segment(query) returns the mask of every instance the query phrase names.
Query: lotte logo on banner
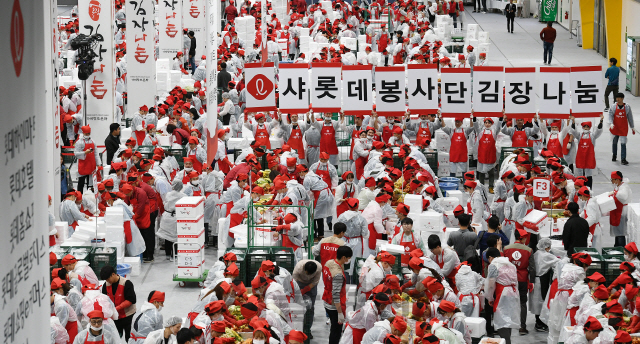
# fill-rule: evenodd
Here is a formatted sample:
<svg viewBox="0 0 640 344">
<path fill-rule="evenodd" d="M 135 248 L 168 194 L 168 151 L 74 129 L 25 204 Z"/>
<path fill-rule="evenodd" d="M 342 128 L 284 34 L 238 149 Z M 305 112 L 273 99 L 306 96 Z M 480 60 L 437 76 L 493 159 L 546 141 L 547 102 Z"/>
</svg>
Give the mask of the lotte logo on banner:
<svg viewBox="0 0 640 344">
<path fill-rule="evenodd" d="M 262 74 L 258 74 L 252 78 L 249 82 L 247 86 L 247 90 L 255 99 L 259 100 L 263 100 L 267 98 L 271 93 L 274 89 L 274 84 L 269 78 Z"/>
<path fill-rule="evenodd" d="M 89 17 L 94 21 L 98 21 L 99 19 L 101 10 L 101 6 L 100 2 L 96 0 L 92 0 L 89 4 L 88 11 Z"/>
<path fill-rule="evenodd" d="M 10 45 L 12 58 L 16 75 L 18 77 L 20 76 L 23 59 L 24 49 L 24 23 L 19 0 L 14 0 L 11 18 L 10 29 Z"/>
</svg>

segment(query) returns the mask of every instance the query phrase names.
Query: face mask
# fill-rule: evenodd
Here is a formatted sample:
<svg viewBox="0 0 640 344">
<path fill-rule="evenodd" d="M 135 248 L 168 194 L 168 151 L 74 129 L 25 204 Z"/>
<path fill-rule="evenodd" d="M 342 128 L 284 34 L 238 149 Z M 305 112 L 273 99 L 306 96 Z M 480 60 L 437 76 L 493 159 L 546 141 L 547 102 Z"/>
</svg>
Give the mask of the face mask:
<svg viewBox="0 0 640 344">
<path fill-rule="evenodd" d="M 214 321 L 223 321 L 224 319 L 225 318 L 221 315 L 219 315 L 215 317 L 212 319 L 212 323 Z"/>
<path fill-rule="evenodd" d="M 428 124 L 428 119 L 423 119 L 425 120 L 421 120 L 421 123 L 424 125 Z"/>
<path fill-rule="evenodd" d="M 290 173 L 292 173 L 296 170 L 294 169 L 288 169 L 286 170 Z"/>
<path fill-rule="evenodd" d="M 85 140 L 86 139 L 90 139 L 90 136 L 88 135 L 84 135 Z"/>
<path fill-rule="evenodd" d="M 158 306 L 157 309 L 159 312 L 163 309 L 163 306 Z"/>
<path fill-rule="evenodd" d="M 630 261 L 630 259 L 629 255 L 625 254 L 624 253 L 624 257 L 626 261 Z"/>
<path fill-rule="evenodd" d="M 228 306 L 232 305 L 235 301 L 235 298 L 230 296 L 225 299 L 225 304 Z"/>
<path fill-rule="evenodd" d="M 347 185 L 351 185 L 352 183 L 352 181 L 346 181 L 346 182 Z"/>
<path fill-rule="evenodd" d="M 102 331 L 103 327 L 103 326 L 98 327 L 90 326 L 91 330 L 98 332 Z"/>
<path fill-rule="evenodd" d="M 196 181 L 191 181 L 191 184 L 195 186 L 197 186 L 201 183 L 200 182 L 199 180 L 194 180 Z"/>
<path fill-rule="evenodd" d="M 265 344 L 265 340 L 259 340 L 253 339 L 253 344 Z"/>
<path fill-rule="evenodd" d="M 369 140 L 373 140 L 374 136 L 367 136 L 368 141 Z"/>
<path fill-rule="evenodd" d="M 186 166 L 184 169 L 185 172 L 190 172 L 194 169 L 192 167 L 188 168 Z"/>
<path fill-rule="evenodd" d="M 256 202 L 261 198 L 259 197 L 254 197 L 253 200 L 255 202 Z"/>
<path fill-rule="evenodd" d="M 558 133 L 558 130 L 557 129 L 553 129 L 552 128 L 551 133 L 556 134 Z"/>
</svg>

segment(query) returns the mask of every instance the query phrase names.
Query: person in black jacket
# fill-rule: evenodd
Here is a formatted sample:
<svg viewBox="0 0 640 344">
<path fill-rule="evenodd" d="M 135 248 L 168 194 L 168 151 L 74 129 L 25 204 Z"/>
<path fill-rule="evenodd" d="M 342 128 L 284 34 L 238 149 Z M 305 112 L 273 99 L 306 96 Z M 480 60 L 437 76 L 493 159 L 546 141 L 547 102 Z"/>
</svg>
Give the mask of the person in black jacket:
<svg viewBox="0 0 640 344">
<path fill-rule="evenodd" d="M 567 209 L 571 212 L 571 216 L 567 221 L 564 226 L 562 237 L 564 248 L 567 252 L 567 256 L 573 254 L 574 247 L 587 247 L 588 245 L 589 225 L 587 221 L 579 216 L 579 208 L 578 203 L 572 202 L 568 204 Z"/>
<path fill-rule="evenodd" d="M 120 125 L 117 123 L 112 123 L 110 126 L 110 133 L 104 141 L 107 153 L 107 164 L 110 165 L 112 161 L 114 155 L 118 149 L 120 145 Z"/>
<path fill-rule="evenodd" d="M 227 65 L 224 61 L 220 65 L 221 69 L 218 73 L 217 81 L 217 85 L 218 91 L 227 92 L 229 91 L 228 86 L 229 81 L 232 79 L 230 73 L 228 73 L 226 69 Z"/>
<path fill-rule="evenodd" d="M 508 32 L 513 33 L 514 19 L 515 19 L 516 11 L 516 4 L 513 3 L 513 0 L 509 0 L 509 4 L 507 4 L 504 11 L 507 18 L 507 26 Z"/>
</svg>

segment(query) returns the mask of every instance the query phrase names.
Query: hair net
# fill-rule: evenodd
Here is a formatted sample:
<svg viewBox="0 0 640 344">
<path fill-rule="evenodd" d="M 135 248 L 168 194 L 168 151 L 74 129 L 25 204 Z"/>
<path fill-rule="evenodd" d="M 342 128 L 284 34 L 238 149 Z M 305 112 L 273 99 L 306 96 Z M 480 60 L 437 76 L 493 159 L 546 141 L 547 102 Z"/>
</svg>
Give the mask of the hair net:
<svg viewBox="0 0 640 344">
<path fill-rule="evenodd" d="M 225 92 L 221 94 L 222 98 L 226 98 L 229 99 L 230 97 L 229 98 L 229 93 L 227 92 Z"/>
<path fill-rule="evenodd" d="M 172 183 L 172 189 L 175 191 L 181 191 L 183 187 L 182 180 L 179 179 L 175 179 Z"/>
<path fill-rule="evenodd" d="M 170 327 L 178 324 L 182 324 L 182 320 L 180 317 L 176 316 L 172 316 L 164 321 L 164 327 Z"/>
<path fill-rule="evenodd" d="M 543 250 L 549 247 L 550 249 L 551 245 L 551 239 L 549 238 L 541 238 L 538 243 L 537 245 L 537 249 L 539 250 Z"/>
</svg>

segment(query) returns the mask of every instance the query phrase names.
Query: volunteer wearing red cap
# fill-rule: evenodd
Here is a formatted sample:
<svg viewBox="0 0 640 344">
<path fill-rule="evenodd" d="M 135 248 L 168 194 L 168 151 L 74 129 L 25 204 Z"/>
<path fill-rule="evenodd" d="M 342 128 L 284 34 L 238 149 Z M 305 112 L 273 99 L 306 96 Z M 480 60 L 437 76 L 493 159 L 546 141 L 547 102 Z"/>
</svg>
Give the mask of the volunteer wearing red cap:
<svg viewBox="0 0 640 344">
<path fill-rule="evenodd" d="M 317 174 L 310 168 L 303 181 L 303 186 L 312 192 L 314 197 L 314 210 L 315 232 L 315 238 L 321 240 L 324 236 L 324 219 L 326 219 L 330 230 L 333 210 L 332 209 L 334 195 L 331 191 L 330 181 L 328 185 L 325 180 L 324 175 L 328 176 L 329 174 L 326 168 L 332 169 L 333 173 L 332 178 L 337 178 L 337 174 L 333 165 L 327 163 L 329 157 L 324 151 L 321 155 L 321 161 L 324 161 L 324 170 L 320 169 L 319 172 L 323 172 L 323 175 Z"/>
<path fill-rule="evenodd" d="M 582 329 L 582 331 L 573 331 L 570 335 L 564 342 L 567 344 L 592 343 L 599 335 L 603 331 L 603 327 L 600 321 L 596 318 L 592 316 L 589 316 Z"/>
<path fill-rule="evenodd" d="M 609 130 L 614 137 L 612 147 L 613 157 L 612 161 L 616 161 L 617 155 L 617 149 L 618 141 L 620 141 L 621 147 L 621 165 L 628 165 L 626 158 L 626 150 L 627 136 L 630 128 L 633 134 L 635 135 L 634 123 L 630 105 L 624 103 L 624 93 L 620 92 L 615 94 L 616 103 L 608 111 L 608 119 L 611 124 Z M 605 97 L 607 105 L 608 109 L 608 97 Z"/>
<path fill-rule="evenodd" d="M 347 246 L 342 246 L 337 249 L 336 259 L 328 261 L 324 266 L 322 276 L 323 276 L 324 290 L 322 298 L 325 309 L 329 316 L 331 324 L 329 339 L 329 343 L 338 343 L 340 339 L 342 330 L 342 326 L 345 322 L 346 312 L 346 278 L 343 266 L 351 261 L 353 255 L 351 249 Z"/>
<path fill-rule="evenodd" d="M 145 119 L 144 118 L 148 112 L 148 108 L 145 104 L 138 109 L 140 110 L 135 112 L 131 123 L 132 132 L 133 136 L 136 140 L 138 145 L 142 145 L 144 141 L 146 133 L 145 131 L 146 127 Z"/>
<path fill-rule="evenodd" d="M 435 115 L 430 115 L 419 113 L 419 121 L 411 121 L 406 124 L 406 128 L 411 131 L 416 133 L 416 140 L 415 144 L 420 147 L 427 146 L 432 140 L 432 138 L 435 133 L 435 131 L 441 128 L 443 123 L 442 116 L 437 121 Z"/>
<path fill-rule="evenodd" d="M 319 162 L 313 163 L 309 168 L 309 170 L 322 177 L 323 181 L 330 187 L 333 188 L 337 187 L 338 183 L 338 175 L 336 169 L 334 165 L 330 163 L 331 156 L 326 151 L 322 151 L 319 156 Z"/>
<path fill-rule="evenodd" d="M 505 203 L 508 198 L 508 191 L 513 188 L 513 179 L 516 175 L 512 171 L 508 171 L 503 173 L 499 180 L 495 182 L 494 193 L 494 199 L 490 207 L 491 212 L 498 216 L 501 223 L 504 220 L 505 216 Z"/>
<path fill-rule="evenodd" d="M 350 153 L 349 160 L 357 160 L 353 157 L 353 153 L 356 143 L 361 136 L 364 130 L 366 136 L 366 128 L 369 122 L 369 116 L 365 119 L 364 115 L 359 113 L 354 116 L 354 124 L 350 125 L 345 125 L 345 117 L 344 112 L 341 112 L 339 124 L 342 131 L 347 133 L 347 136 L 351 138 L 350 142 Z M 363 149 L 367 149 L 364 146 Z M 369 144 L 369 149 L 371 148 Z"/>
<path fill-rule="evenodd" d="M 536 114 L 533 127 L 524 127 L 525 120 L 522 118 L 517 118 L 515 121 L 515 125 L 510 128 L 503 124 L 502 133 L 509 136 L 512 141 L 512 147 L 528 147 L 528 141 L 533 139 L 537 139 L 540 130 L 539 127 L 539 122 Z M 508 119 L 507 115 L 503 115 L 503 123 L 507 123 Z M 534 149 L 534 155 L 537 155 L 537 151 Z"/>
<path fill-rule="evenodd" d="M 485 179 L 488 179 L 490 190 L 493 190 L 494 172 L 497 163 L 496 148 L 496 139 L 502 124 L 501 118 L 495 125 L 493 120 L 489 117 L 483 118 L 483 124 L 479 123 L 478 119 L 474 115 L 473 119 L 476 130 L 476 134 L 478 138 L 477 145 L 477 157 L 478 163 L 476 173 L 478 173 L 480 181 L 484 184 Z"/>
<path fill-rule="evenodd" d="M 302 260 L 302 250 L 299 249 L 304 245 L 303 236 L 303 229 L 304 225 L 302 223 L 299 214 L 294 212 L 284 215 L 284 225 L 275 226 L 274 230 L 282 234 L 282 246 L 287 247 L 293 248 L 294 254 L 297 258 L 296 261 Z"/>
<path fill-rule="evenodd" d="M 388 338 L 392 338 L 391 343 L 398 344 L 399 337 L 403 335 L 407 329 L 407 323 L 402 316 L 397 316 L 390 321 L 391 318 L 380 321 L 375 323 L 374 327 L 366 332 L 362 339 L 362 344 L 372 344 L 378 342 L 388 344 Z"/>
<path fill-rule="evenodd" d="M 369 250 L 364 254 L 365 258 L 369 254 L 375 252 L 376 246 L 376 240 L 384 238 L 382 236 L 388 234 L 382 223 L 384 217 L 382 207 L 390 201 L 391 196 L 380 192 L 379 196 L 375 197 L 375 200 L 370 202 L 362 212 L 362 216 L 366 219 L 369 232 L 368 245 L 364 246 Z"/>
<path fill-rule="evenodd" d="M 364 188 L 359 192 L 358 197 L 359 205 L 359 209 L 362 210 L 366 208 L 370 202 L 374 200 L 376 196 L 374 192 L 377 183 L 375 177 L 367 177 L 364 181 Z"/>
<path fill-rule="evenodd" d="M 493 315 L 494 317 L 493 326 L 501 338 L 511 338 L 511 328 L 520 328 L 520 308 L 516 306 L 519 302 L 519 296 L 517 286 L 517 276 L 516 267 L 511 263 L 507 257 L 502 257 L 500 251 L 493 247 L 486 250 L 486 256 L 490 264 L 488 268 L 484 287 L 486 300 L 493 309 Z"/>
<path fill-rule="evenodd" d="M 532 282 L 536 276 L 536 268 L 533 253 L 531 248 L 525 245 L 530 234 L 524 228 L 517 228 L 514 234 L 516 239 L 514 243 L 505 247 L 503 251 L 503 256 L 507 258 L 512 264 L 516 266 L 517 273 L 518 289 L 520 300 L 520 335 L 529 334 L 526 328 L 527 308 L 527 294 L 532 291 L 534 286 Z"/>
<path fill-rule="evenodd" d="M 624 246 L 624 250 L 625 260 L 632 263 L 636 268 L 637 270 L 640 266 L 640 261 L 638 258 L 638 250 L 637 246 L 635 242 L 632 242 Z"/>
<path fill-rule="evenodd" d="M 204 189 L 201 184 L 200 176 L 198 172 L 194 170 L 188 173 L 187 175 L 189 182 L 185 184 L 181 191 L 188 196 L 204 196 Z"/>
<path fill-rule="evenodd" d="M 271 124 L 266 122 L 271 122 L 272 120 L 271 116 L 265 117 L 265 114 L 259 113 L 254 116 L 249 115 L 249 121 L 246 121 L 244 125 L 253 132 L 256 143 L 256 145 L 261 146 L 265 146 L 269 149 L 271 149 L 270 138 L 269 140 L 271 129 Z"/>
<path fill-rule="evenodd" d="M 200 174 L 202 173 L 203 165 L 206 165 L 207 160 L 206 155 L 206 151 L 199 145 L 199 141 L 197 137 L 190 136 L 188 140 L 188 144 L 189 148 L 187 150 L 187 156 L 192 159 L 193 165 L 194 170 Z"/>
<path fill-rule="evenodd" d="M 392 268 L 396 263 L 396 257 L 388 252 L 386 251 L 380 251 L 377 255 L 374 261 L 370 261 L 365 265 L 368 267 L 369 271 L 360 278 L 360 288 L 358 289 L 358 293 L 356 301 L 356 308 L 361 308 L 374 292 L 376 287 L 382 283 L 386 275 L 392 273 Z"/>
<path fill-rule="evenodd" d="M 581 122 L 582 130 L 574 129 L 570 129 L 570 133 L 578 140 L 578 144 L 575 163 L 575 176 L 586 176 L 588 180 L 585 185 L 592 188 L 593 176 L 597 174 L 595 150 L 596 139 L 603 133 L 603 121 L 604 115 L 601 115 L 596 129 L 592 131 L 592 122 Z"/>
<path fill-rule="evenodd" d="M 632 343 L 632 339 L 631 335 L 627 332 L 623 330 L 618 330 L 614 339 L 614 344 L 630 344 Z"/>
<path fill-rule="evenodd" d="M 156 146 L 158 145 L 158 141 L 156 137 L 156 128 L 154 124 L 148 124 L 146 127 L 146 133 L 143 143 L 142 141 L 142 145 L 147 146 Z"/>
<path fill-rule="evenodd" d="M 312 247 L 312 252 L 314 256 L 319 257 L 323 267 L 327 261 L 332 260 L 336 258 L 336 253 L 339 247 L 345 246 L 345 242 L 343 238 L 348 227 L 343 223 L 337 222 L 333 227 L 333 235 L 329 237 L 321 239 L 317 244 Z"/>
<path fill-rule="evenodd" d="M 133 317 L 136 312 L 136 295 L 133 283 L 124 277 L 118 275 L 113 267 L 107 265 L 100 270 L 100 279 L 105 281 L 101 289 L 102 294 L 106 294 L 113 303 L 118 314 L 118 320 L 114 320 L 117 329 L 120 336 L 124 334 L 125 338 L 128 342 L 130 336 Z"/>
<path fill-rule="evenodd" d="M 442 129 L 451 139 L 450 156 L 450 177 L 461 176 L 467 169 L 468 154 L 467 147 L 467 142 L 471 133 L 475 131 L 475 127 L 471 126 L 464 128 L 462 126 L 464 118 L 458 116 L 455 120 L 455 128 L 446 127 L 444 123 Z"/>
<path fill-rule="evenodd" d="M 468 198 L 466 206 L 467 213 L 472 216 L 471 222 L 473 223 L 482 224 L 486 223 L 486 219 L 488 219 L 490 215 L 490 211 L 485 199 L 481 190 L 476 189 L 477 183 L 474 181 L 467 180 L 464 184 L 464 191 L 468 194 Z"/>
<path fill-rule="evenodd" d="M 59 206 L 60 216 L 60 221 L 66 221 L 68 225 L 68 234 L 67 238 L 71 237 L 74 232 L 77 225 L 77 221 L 92 220 L 88 215 L 81 213 L 76 203 L 76 192 L 74 189 L 70 189 L 64 196 L 64 199 Z"/>
<path fill-rule="evenodd" d="M 253 154 L 248 154 L 239 164 L 237 159 L 236 164 L 231 170 L 224 178 L 223 187 L 227 189 L 231 187 L 232 181 L 237 180 L 238 174 L 252 175 L 252 181 L 258 180 L 256 173 L 260 170 L 260 166 L 257 157 Z"/>
<path fill-rule="evenodd" d="M 78 171 L 79 177 L 77 186 L 81 193 L 84 191 L 85 181 L 89 188 L 92 184 L 90 178 L 93 172 L 96 171 L 96 167 L 102 165 L 98 152 L 98 148 L 94 141 L 90 138 L 91 130 L 89 124 L 81 128 L 83 135 L 82 139 L 80 139 L 75 143 L 74 152 L 75 157 L 78 159 Z"/>
<path fill-rule="evenodd" d="M 554 202 L 559 202 L 558 207 L 561 208 L 565 208 L 568 203 L 574 198 L 575 189 L 573 181 L 566 179 L 563 173 L 553 172 L 552 177 L 552 181 L 555 187 L 552 189 L 554 189 L 552 197 Z"/>
<path fill-rule="evenodd" d="M 358 210 L 359 208 L 359 201 L 355 198 L 347 198 L 344 203 L 350 208 L 341 214 L 336 221 L 338 223 L 344 223 L 346 226 L 346 230 L 343 239 L 352 250 L 354 260 L 357 258 L 365 258 L 364 253 L 367 251 L 365 247 L 369 234 L 367 221 Z M 348 272 L 350 276 L 352 276 L 355 265 L 350 265 Z"/>
<path fill-rule="evenodd" d="M 346 324 L 344 332 L 340 340 L 340 344 L 358 344 L 362 343 L 362 339 L 366 332 L 371 329 L 380 318 L 380 316 L 387 306 L 391 304 L 391 300 L 387 294 L 383 293 L 378 293 L 373 295 L 371 300 L 367 300 L 363 307 L 358 308 Z"/>
<path fill-rule="evenodd" d="M 382 128 L 381 133 L 378 127 L 378 134 L 381 136 L 382 140 L 385 144 L 389 144 L 389 141 L 393 135 L 395 129 L 397 128 L 401 130 L 404 130 L 403 116 L 399 116 L 395 117 L 384 117 L 385 122 L 381 124 Z M 381 120 L 376 112 L 371 116 L 375 123 L 376 120 L 380 121 Z"/>
<path fill-rule="evenodd" d="M 368 140 L 368 131 L 364 130 L 359 131 L 353 131 L 352 135 L 360 137 L 358 138 L 352 137 L 352 142 L 351 157 L 350 159 L 354 161 L 352 166 L 352 170 L 354 170 L 356 179 L 362 180 L 365 168 L 369 160 L 369 155 L 372 150 L 373 146 L 373 142 Z"/>
<path fill-rule="evenodd" d="M 86 316 L 88 319 L 88 328 L 79 332 L 76 337 L 74 344 L 94 344 L 98 343 L 111 344 L 116 344 L 121 342 L 121 337 L 113 337 L 116 335 L 103 325 L 106 322 L 102 308 L 98 305 L 94 310 L 89 312 Z"/>
<path fill-rule="evenodd" d="M 98 279 L 93 270 L 89 265 L 89 263 L 83 260 L 77 260 L 72 254 L 68 254 L 62 258 L 61 263 L 62 267 L 68 271 L 68 280 L 76 279 L 80 280 L 82 285 L 89 283 L 93 284 L 98 285 L 99 283 Z"/>
<path fill-rule="evenodd" d="M 580 216 L 586 220 L 589 226 L 589 231 L 592 236 L 592 247 L 601 248 L 602 246 L 601 238 L 603 233 L 600 223 L 602 215 L 600 208 L 596 199 L 591 198 L 591 191 L 585 186 L 578 191 L 578 197 L 585 205 L 580 212 Z"/>
<path fill-rule="evenodd" d="M 556 157 L 568 159 L 573 158 L 570 153 L 571 151 L 573 140 L 573 136 L 568 133 L 570 126 L 568 125 L 563 126 L 561 121 L 559 120 L 550 123 L 550 132 L 547 132 L 546 126 L 542 126 L 541 130 L 544 136 L 546 136 L 546 148 L 556 156 Z"/>
<path fill-rule="evenodd" d="M 334 203 L 336 207 L 336 216 L 339 217 L 346 211 L 350 208 L 346 201 L 347 199 L 352 198 L 357 198 L 360 190 L 359 186 L 354 184 L 354 175 L 352 171 L 347 171 L 342 174 L 343 183 L 339 184 L 335 191 L 335 198 Z"/>
<path fill-rule="evenodd" d="M 401 262 L 403 267 L 409 266 L 408 265 L 411 257 L 409 253 L 417 249 L 425 250 L 425 246 L 419 233 L 415 233 L 413 229 L 413 220 L 409 217 L 402 219 L 400 223 L 402 227 L 402 231 L 393 237 L 391 243 L 396 245 L 400 245 L 404 247 L 404 253 L 401 258 Z"/>
<path fill-rule="evenodd" d="M 397 146 L 395 147 L 405 144 L 411 144 L 411 142 L 405 134 L 402 128 L 398 126 L 397 126 L 393 129 L 392 134 L 394 134 L 390 137 L 388 142 L 389 146 Z"/>
<path fill-rule="evenodd" d="M 52 316 L 57 316 L 61 324 L 66 330 L 69 336 L 69 343 L 73 342 L 78 332 L 78 318 L 76 312 L 70 305 L 65 298 L 69 293 L 71 286 L 61 279 L 56 277 L 52 280 L 50 289 L 51 291 L 50 301 L 52 305 Z"/>
<path fill-rule="evenodd" d="M 403 203 L 398 203 L 395 211 L 398 221 L 395 226 L 392 235 L 394 236 L 398 234 L 402 231 L 402 226 L 401 221 L 407 217 L 409 213 L 410 209 L 410 207 Z"/>
<path fill-rule="evenodd" d="M 614 186 L 614 191 L 608 193 L 615 200 L 616 209 L 610 212 L 610 223 L 612 236 L 615 236 L 615 242 L 614 246 L 625 246 L 626 242 L 625 236 L 626 232 L 628 215 L 627 217 L 628 208 L 626 204 L 630 201 L 632 193 L 630 188 L 627 183 L 624 182 L 622 172 L 618 171 L 611 172 L 611 182 Z"/>
<path fill-rule="evenodd" d="M 238 259 L 236 255 L 232 252 L 228 252 L 223 255 L 219 257 L 217 261 L 213 264 L 211 268 L 209 269 L 210 273 L 204 283 L 205 288 L 213 289 L 217 284 L 213 284 L 216 278 L 217 272 L 224 272 L 225 269 L 231 265 L 236 263 Z"/>
<path fill-rule="evenodd" d="M 132 325 L 129 343 L 134 344 L 144 344 L 146 337 L 153 331 L 163 329 L 163 317 L 161 312 L 165 299 L 165 293 L 163 292 L 153 290 L 149 294 L 147 300 L 133 317 L 133 323 Z"/>
<path fill-rule="evenodd" d="M 524 219 L 534 208 L 533 197 L 533 188 L 527 188 L 524 194 L 524 200 L 517 203 L 513 208 L 513 213 L 509 215 L 511 215 L 511 217 L 516 219 L 515 224 L 515 230 L 523 229 L 531 234 L 527 239 L 525 243 L 527 246 L 531 241 L 533 246 L 537 244 L 539 228 L 532 224 L 525 222 Z"/>
</svg>

